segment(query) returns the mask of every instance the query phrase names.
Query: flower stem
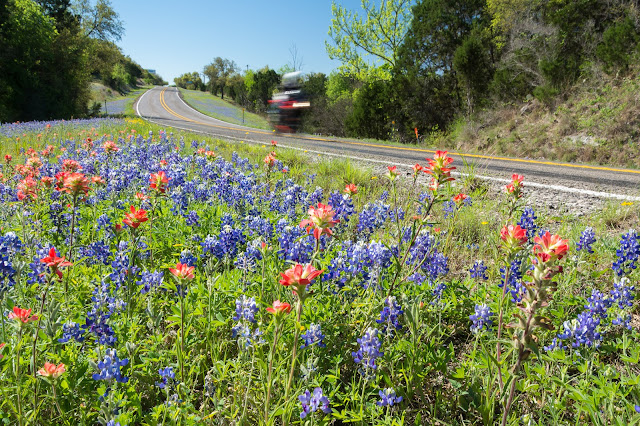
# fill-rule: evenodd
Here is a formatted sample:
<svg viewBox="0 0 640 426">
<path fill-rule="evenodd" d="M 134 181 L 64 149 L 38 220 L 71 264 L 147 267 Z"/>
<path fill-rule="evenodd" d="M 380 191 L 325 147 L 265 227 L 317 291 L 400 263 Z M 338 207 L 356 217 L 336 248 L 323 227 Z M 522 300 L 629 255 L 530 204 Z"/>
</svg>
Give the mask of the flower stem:
<svg viewBox="0 0 640 426">
<path fill-rule="evenodd" d="M 292 352 L 290 373 L 285 391 L 285 404 L 287 404 L 291 385 L 292 385 L 295 368 L 298 342 L 300 331 L 300 322 L 303 303 L 301 299 L 299 299 L 296 308 L 296 326 L 293 345 Z M 283 415 L 283 425 L 286 426 L 289 420 L 288 415 L 286 409 Z"/>
<path fill-rule="evenodd" d="M 271 393 L 272 379 L 273 365 L 273 361 L 275 357 L 275 351 L 277 346 L 277 342 L 279 337 L 279 324 L 276 320 L 276 326 L 274 334 L 274 339 L 269 356 L 268 374 L 267 383 L 267 389 L 265 401 L 265 425 L 268 423 L 269 405 Z"/>
</svg>

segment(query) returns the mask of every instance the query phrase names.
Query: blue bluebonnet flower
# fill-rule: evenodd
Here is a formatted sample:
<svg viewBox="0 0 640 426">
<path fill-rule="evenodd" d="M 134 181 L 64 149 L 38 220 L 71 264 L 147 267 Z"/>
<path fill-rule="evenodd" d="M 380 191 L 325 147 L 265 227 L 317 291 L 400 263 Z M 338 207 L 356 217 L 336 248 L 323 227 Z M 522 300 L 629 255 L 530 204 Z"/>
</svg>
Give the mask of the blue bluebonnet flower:
<svg viewBox="0 0 640 426">
<path fill-rule="evenodd" d="M 161 389 L 163 389 L 168 385 L 170 384 L 170 380 L 176 379 L 175 378 L 175 372 L 174 372 L 172 367 L 164 367 L 166 368 L 161 368 L 159 369 L 159 373 L 161 380 L 160 382 L 155 382 L 156 386 Z"/>
<path fill-rule="evenodd" d="M 596 315 L 603 319 L 607 319 L 607 310 L 612 304 L 612 300 L 608 298 L 601 292 L 593 288 L 591 296 L 587 299 L 587 303 L 584 308 L 589 311 L 594 315 Z"/>
<path fill-rule="evenodd" d="M 233 318 L 233 320 L 238 321 L 242 321 L 242 320 L 254 323 L 256 322 L 255 315 L 258 311 L 258 308 L 256 304 L 255 298 L 252 297 L 250 298 L 244 295 L 243 294 L 240 298 L 236 299 L 236 313 Z"/>
<path fill-rule="evenodd" d="M 83 342 L 85 339 L 85 332 L 87 331 L 75 322 L 69 321 L 63 325 L 63 336 L 57 340 L 61 343 L 65 343 L 73 339 L 79 342 Z"/>
<path fill-rule="evenodd" d="M 520 219 L 517 224 L 522 228 L 526 230 L 527 238 L 530 240 L 535 236 L 538 226 L 534 223 L 537 218 L 534 211 L 531 207 L 525 207 Z"/>
<path fill-rule="evenodd" d="M 126 304 L 123 300 L 117 298 L 114 291 L 112 292 L 111 286 L 105 280 L 94 289 L 92 299 L 94 303 L 92 309 L 87 314 L 85 322 L 82 328 L 95 335 L 101 345 L 114 345 L 117 340 L 115 333 L 111 327 L 107 322 L 115 312 L 122 310 Z"/>
<path fill-rule="evenodd" d="M 471 278 L 486 280 L 488 279 L 487 271 L 488 267 L 486 266 L 482 260 L 475 260 L 474 264 L 470 270 L 470 274 Z"/>
<path fill-rule="evenodd" d="M 382 324 L 382 332 L 389 335 L 393 334 L 394 330 L 400 330 L 402 326 L 399 321 L 399 318 L 403 313 L 400 306 L 397 302 L 395 297 L 390 296 L 386 298 L 384 303 L 384 307 L 380 314 L 381 315 L 380 319 L 376 320 L 377 324 Z"/>
<path fill-rule="evenodd" d="M 237 258 L 234 262 L 234 266 L 240 270 L 248 273 L 252 273 L 257 270 L 257 266 L 256 262 L 255 257 L 246 254 L 246 253 L 240 253 Z"/>
<path fill-rule="evenodd" d="M 563 325 L 564 331 L 558 335 L 553 341 L 551 345 L 545 347 L 545 350 L 553 350 L 557 348 L 566 349 L 567 347 L 562 341 L 571 341 L 571 346 L 578 349 L 580 346 L 591 347 L 598 347 L 602 339 L 602 337 L 599 331 L 600 321 L 599 317 L 594 317 L 591 312 L 586 311 L 578 315 L 577 319 L 569 321 L 565 321 Z"/>
<path fill-rule="evenodd" d="M 381 343 L 378 338 L 378 330 L 374 328 L 368 328 L 362 337 L 357 339 L 357 343 L 360 345 L 358 351 L 352 353 L 355 363 L 360 364 L 363 367 L 359 370 L 361 374 L 367 378 L 371 378 L 373 371 L 377 368 L 375 360 L 383 355 L 379 350 L 381 346 Z"/>
<path fill-rule="evenodd" d="M 180 263 L 185 264 L 191 266 L 196 266 L 197 262 L 197 257 L 193 255 L 191 251 L 187 249 L 186 249 L 181 252 L 180 259 Z"/>
<path fill-rule="evenodd" d="M 419 266 L 421 271 L 425 274 L 429 282 L 434 283 L 440 277 L 449 273 L 448 264 L 448 258 L 437 250 L 437 243 L 435 237 L 426 230 L 423 230 L 415 239 L 413 246 L 410 248 L 406 263 L 409 265 Z"/>
<path fill-rule="evenodd" d="M 587 227 L 581 234 L 579 241 L 576 246 L 577 251 L 585 250 L 589 253 L 594 253 L 592 246 L 596 241 L 595 233 L 592 227 Z"/>
<path fill-rule="evenodd" d="M 619 315 L 614 319 L 612 320 L 612 324 L 615 325 L 619 325 L 624 327 L 628 329 L 628 330 L 632 330 L 632 328 L 630 324 L 631 319 L 631 315 L 626 314 L 628 315 Z"/>
<path fill-rule="evenodd" d="M 107 426 L 122 426 L 120 422 L 116 422 L 116 421 L 112 419 L 113 420 L 108 421 L 106 425 Z"/>
<path fill-rule="evenodd" d="M 189 211 L 189 213 L 185 215 L 185 220 L 187 225 L 193 227 L 201 226 L 199 222 L 200 218 L 197 212 L 198 211 Z"/>
<path fill-rule="evenodd" d="M 383 407 L 389 406 L 390 407 L 398 403 L 399 403 L 403 400 L 402 396 L 397 396 L 393 388 L 388 388 L 379 391 L 379 395 L 381 400 L 376 402 L 377 405 Z"/>
<path fill-rule="evenodd" d="M 33 258 L 32 263 L 29 264 L 30 268 L 28 275 L 29 278 L 27 282 L 30 284 L 38 283 L 42 284 L 46 282 L 45 274 L 47 271 L 47 266 L 39 260 L 47 256 L 50 248 L 48 245 L 37 250 L 36 254 Z"/>
<path fill-rule="evenodd" d="M 7 257 L 12 258 L 17 254 L 22 253 L 23 249 L 23 245 L 21 239 L 13 232 L 7 232 L 6 234 L 0 237 L 0 254 Z"/>
<path fill-rule="evenodd" d="M 456 203 L 453 201 L 445 201 L 442 206 L 442 210 L 444 213 L 444 218 L 448 218 L 452 217 L 454 212 L 455 212 L 456 207 Z"/>
<path fill-rule="evenodd" d="M 239 346 L 244 349 L 251 349 L 266 342 L 264 340 L 262 337 L 262 333 L 257 326 L 255 330 L 251 330 L 251 328 L 248 323 L 239 323 L 232 328 L 233 337 L 237 337 Z"/>
<path fill-rule="evenodd" d="M 142 286 L 141 291 L 140 289 L 141 295 L 147 293 L 153 289 L 161 286 L 163 282 L 164 278 L 164 274 L 158 271 L 154 272 L 148 271 L 143 271 L 140 276 L 140 279 L 136 283 L 137 285 Z"/>
<path fill-rule="evenodd" d="M 390 211 L 390 206 L 379 200 L 365 205 L 359 216 L 359 221 L 356 228 L 358 232 L 367 235 L 372 233 L 384 226 L 385 222 L 390 218 L 389 209 Z"/>
<path fill-rule="evenodd" d="M 110 381 L 114 380 L 120 383 L 126 383 L 129 379 L 122 375 L 121 368 L 128 364 L 129 360 L 127 359 L 120 360 L 118 357 L 115 349 L 107 349 L 106 354 L 103 360 L 98 362 L 97 366 L 100 372 L 93 374 L 92 378 L 97 381 L 101 380 Z"/>
<path fill-rule="evenodd" d="M 635 291 L 635 286 L 631 285 L 628 285 L 630 281 L 627 277 L 622 277 L 614 283 L 614 289 L 610 292 L 612 297 L 611 298 L 612 303 L 617 303 L 619 308 L 623 309 L 626 307 L 630 307 L 633 305 L 633 301 L 635 296 L 631 293 Z"/>
<path fill-rule="evenodd" d="M 512 301 L 515 303 L 521 301 L 525 289 L 522 280 L 522 269 L 521 259 L 516 258 L 511 262 L 508 274 L 507 283 L 507 291 L 509 291 L 512 297 Z M 500 269 L 502 280 L 498 286 L 501 288 L 504 286 L 505 274 L 505 268 L 501 267 Z"/>
<path fill-rule="evenodd" d="M 301 346 L 302 349 L 309 347 L 316 344 L 320 347 L 324 347 L 326 346 L 323 341 L 324 337 L 325 337 L 322 333 L 321 328 L 319 324 L 315 324 L 311 323 L 307 331 L 301 336 L 303 340 L 303 344 Z"/>
<path fill-rule="evenodd" d="M 475 305 L 475 313 L 468 318 L 473 322 L 470 328 L 474 335 L 478 333 L 484 328 L 489 331 L 494 322 L 490 319 L 494 314 L 490 310 L 488 306 L 484 304 L 480 305 Z"/>
<path fill-rule="evenodd" d="M 111 229 L 113 225 L 111 220 L 107 214 L 102 214 L 102 215 L 98 217 L 96 221 L 97 227 L 98 230 L 103 229 L 107 230 L 111 230 Z"/>
<path fill-rule="evenodd" d="M 620 247 L 616 252 L 617 260 L 613 262 L 612 268 L 618 276 L 626 275 L 632 272 L 637 267 L 636 263 L 640 254 L 640 238 L 634 229 L 630 229 L 627 233 L 623 235 L 620 243 Z"/>
<path fill-rule="evenodd" d="M 346 194 L 342 194 L 338 192 L 334 192 L 330 194 L 328 201 L 328 205 L 332 207 L 335 212 L 335 218 L 339 220 L 341 224 L 348 223 L 349 219 L 355 212 L 355 210 L 352 198 Z"/>
<path fill-rule="evenodd" d="M 79 247 L 79 256 L 86 258 L 86 263 L 93 265 L 99 264 L 108 265 L 110 259 L 112 255 L 109 245 L 101 241 L 94 241 L 87 246 Z"/>
<path fill-rule="evenodd" d="M 323 392 L 320 387 L 316 387 L 312 394 L 309 390 L 305 390 L 305 392 L 298 397 L 301 404 L 302 410 L 300 416 L 301 419 L 304 419 L 308 414 L 316 412 L 317 410 L 321 410 L 325 413 L 330 413 L 331 409 L 329 406 L 329 401 L 327 397 L 323 396 Z"/>
</svg>

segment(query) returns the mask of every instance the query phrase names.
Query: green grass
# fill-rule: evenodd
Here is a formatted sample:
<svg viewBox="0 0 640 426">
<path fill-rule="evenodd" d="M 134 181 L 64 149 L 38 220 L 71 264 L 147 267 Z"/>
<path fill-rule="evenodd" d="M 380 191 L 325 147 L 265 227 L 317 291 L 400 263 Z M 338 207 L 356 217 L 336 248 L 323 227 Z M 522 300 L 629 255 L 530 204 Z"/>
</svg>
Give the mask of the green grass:
<svg viewBox="0 0 640 426">
<path fill-rule="evenodd" d="M 207 92 L 197 91 L 193 90 L 179 89 L 186 103 L 195 109 L 204 114 L 217 119 L 234 124 L 242 125 L 255 128 L 267 130 L 271 130 L 271 127 L 266 119 L 259 115 L 251 113 L 245 110 L 243 114 L 243 108 L 242 108 Z"/>
</svg>

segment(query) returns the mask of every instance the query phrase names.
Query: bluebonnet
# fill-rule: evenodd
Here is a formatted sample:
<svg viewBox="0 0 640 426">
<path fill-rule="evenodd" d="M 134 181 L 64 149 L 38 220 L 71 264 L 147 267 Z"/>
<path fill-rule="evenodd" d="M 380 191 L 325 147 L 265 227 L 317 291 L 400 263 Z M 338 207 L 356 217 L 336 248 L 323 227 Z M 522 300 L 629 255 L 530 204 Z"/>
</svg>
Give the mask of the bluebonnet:
<svg viewBox="0 0 640 426">
<path fill-rule="evenodd" d="M 637 267 L 636 263 L 640 254 L 640 236 L 638 236 L 635 230 L 631 229 L 627 233 L 623 235 L 620 243 L 620 247 L 616 252 L 617 260 L 613 262 L 612 268 L 618 276 L 626 275 L 632 272 Z"/>
<path fill-rule="evenodd" d="M 111 230 L 111 229 L 113 225 L 111 220 L 107 214 L 103 214 L 97 218 L 96 223 L 98 225 L 97 227 L 100 231 L 100 229 Z"/>
<path fill-rule="evenodd" d="M 129 360 L 127 359 L 120 360 L 118 357 L 115 349 L 107 349 L 106 354 L 103 360 L 98 362 L 97 366 L 100 372 L 93 374 L 92 378 L 97 381 L 101 380 L 110 381 L 114 380 L 120 383 L 126 383 L 129 379 L 122 375 L 121 368 L 128 364 Z"/>
<path fill-rule="evenodd" d="M 137 281 L 137 285 L 142 286 L 141 291 L 140 289 L 141 294 L 147 293 L 153 289 L 158 287 L 162 285 L 164 278 L 164 274 L 158 271 L 154 272 L 148 271 L 143 271 L 140 276 L 139 280 Z"/>
<path fill-rule="evenodd" d="M 359 213 L 359 220 L 356 228 L 359 233 L 370 234 L 384 226 L 385 222 L 389 219 L 390 215 L 389 211 L 391 207 L 380 200 L 379 200 L 364 206 L 363 210 Z"/>
<path fill-rule="evenodd" d="M 117 252 L 115 253 L 114 258 L 111 264 L 113 272 L 109 276 L 109 278 L 114 285 L 116 290 L 129 279 L 137 276 L 138 271 L 136 267 L 130 267 L 130 260 L 129 253 L 130 255 L 129 242 L 127 241 L 120 241 Z"/>
<path fill-rule="evenodd" d="M 493 324 L 491 318 L 494 314 L 491 312 L 489 307 L 485 304 L 479 305 L 475 304 L 475 314 L 471 315 L 469 318 L 472 322 L 470 329 L 473 333 L 477 334 L 484 328 L 487 330 L 489 330 Z"/>
<path fill-rule="evenodd" d="M 379 350 L 381 346 L 381 343 L 378 338 L 378 330 L 374 328 L 368 328 L 362 337 L 357 339 L 359 346 L 358 351 L 352 353 L 354 360 L 354 362 L 361 365 L 360 373 L 368 379 L 373 377 L 373 371 L 377 368 L 375 360 L 383 355 Z"/>
<path fill-rule="evenodd" d="M 121 423 L 117 422 L 116 421 L 112 419 L 113 420 L 108 421 L 106 424 L 106 426 L 122 426 Z"/>
<path fill-rule="evenodd" d="M 268 240 L 272 238 L 274 229 L 272 223 L 268 219 L 258 216 L 254 216 L 247 224 L 247 229 L 250 235 L 255 234 L 259 235 L 263 237 Z"/>
<path fill-rule="evenodd" d="M 19 237 L 13 232 L 7 232 L 6 234 L 0 237 L 0 254 L 12 258 L 17 254 L 21 253 L 23 249 L 23 244 Z"/>
<path fill-rule="evenodd" d="M 181 252 L 180 257 L 180 263 L 185 264 L 191 266 L 196 266 L 197 262 L 197 256 L 193 255 L 191 251 L 187 249 L 186 249 Z"/>
<path fill-rule="evenodd" d="M 256 330 L 251 330 L 250 326 L 246 323 L 239 323 L 232 328 L 233 337 L 238 337 L 238 344 L 244 349 L 250 349 L 265 342 L 263 338 L 261 337 L 263 333 L 256 326 Z"/>
<path fill-rule="evenodd" d="M 233 320 L 238 321 L 246 321 L 254 323 L 256 322 L 255 315 L 258 311 L 255 299 L 253 297 L 249 298 L 243 294 L 240 298 L 236 299 L 236 310 L 234 315 Z"/>
<path fill-rule="evenodd" d="M 564 331 L 556 336 L 550 346 L 545 346 L 545 350 L 553 350 L 557 348 L 567 349 L 567 347 L 562 341 L 571 341 L 571 346 L 578 349 L 580 346 L 591 347 L 598 347 L 602 339 L 599 329 L 600 323 L 600 318 L 596 317 L 590 311 L 586 311 L 578 315 L 577 319 L 563 322 Z"/>
<path fill-rule="evenodd" d="M 284 260 L 288 260 L 300 263 L 309 263 L 314 250 L 316 242 L 312 234 L 306 235 L 304 229 L 298 226 L 290 226 L 285 219 L 281 219 L 276 226 L 276 231 L 279 235 L 278 240 L 280 248 L 277 255 Z"/>
<path fill-rule="evenodd" d="M 589 311 L 594 315 L 596 315 L 605 320 L 607 316 L 607 310 L 612 304 L 612 300 L 607 298 L 603 293 L 593 288 L 591 296 L 587 299 L 587 303 L 584 308 Z"/>
<path fill-rule="evenodd" d="M 311 346 L 316 344 L 320 347 L 324 347 L 326 346 L 323 341 L 324 337 L 325 337 L 322 333 L 321 328 L 319 324 L 315 324 L 311 323 L 307 331 L 301 336 L 303 340 L 303 344 L 301 346 L 303 349 Z"/>
<path fill-rule="evenodd" d="M 329 401 L 327 397 L 323 396 L 323 392 L 320 387 L 316 387 L 312 394 L 309 390 L 305 390 L 305 392 L 298 397 L 301 404 L 302 410 L 300 416 L 301 419 L 304 419 L 308 414 L 316 412 L 317 410 L 321 410 L 325 413 L 330 413 L 331 409 L 329 406 Z"/>
<path fill-rule="evenodd" d="M 73 339 L 79 342 L 83 342 L 85 339 L 85 329 L 80 327 L 80 325 L 75 322 L 69 321 L 63 325 L 63 336 L 57 340 L 61 343 L 65 343 Z"/>
<path fill-rule="evenodd" d="M 628 330 L 632 330 L 632 328 L 630 324 L 631 318 L 631 316 L 627 314 L 628 315 L 619 315 L 614 319 L 612 320 L 612 324 L 615 325 L 619 325 L 624 327 L 628 329 Z"/>
<path fill-rule="evenodd" d="M 341 221 L 339 223 L 348 223 L 351 216 L 355 213 L 355 209 L 352 198 L 346 194 L 341 194 L 338 192 L 332 192 L 329 196 L 328 203 L 333 209 L 335 212 L 335 218 Z"/>
<path fill-rule="evenodd" d="M 444 218 L 448 218 L 452 217 L 454 212 L 455 212 L 456 207 L 456 203 L 453 201 L 445 201 L 443 204 L 442 209 L 444 213 Z"/>
<path fill-rule="evenodd" d="M 30 268 L 28 275 L 29 278 L 27 282 L 30 284 L 38 283 L 42 284 L 46 282 L 46 278 L 44 274 L 47 272 L 47 266 L 39 260 L 47 256 L 49 251 L 49 247 L 45 246 L 37 250 L 36 254 L 33 258 L 33 262 L 29 264 Z"/>
<path fill-rule="evenodd" d="M 379 391 L 379 395 L 381 399 L 380 401 L 376 402 L 377 405 L 383 407 L 389 406 L 390 407 L 396 404 L 401 402 L 403 400 L 402 396 L 397 396 L 393 388 L 388 388 Z"/>
<path fill-rule="evenodd" d="M 394 330 L 400 330 L 402 326 L 399 321 L 399 317 L 403 314 L 403 312 L 400 306 L 397 302 L 395 297 L 390 296 L 385 299 L 383 310 L 380 312 L 381 318 L 375 321 L 379 324 L 382 324 L 382 332 L 389 335 L 393 334 Z"/>
<path fill-rule="evenodd" d="M 254 257 L 246 254 L 247 253 L 240 253 L 237 258 L 234 262 L 234 266 L 240 270 L 249 273 L 255 272 L 257 269 L 257 265 Z"/>
<path fill-rule="evenodd" d="M 488 267 L 486 266 L 482 260 L 475 260 L 474 264 L 470 270 L 470 274 L 471 278 L 486 280 L 488 279 L 487 271 Z"/>
<path fill-rule="evenodd" d="M 200 226 L 199 222 L 200 218 L 197 212 L 198 211 L 190 211 L 184 216 L 185 218 L 186 223 L 188 226 L 195 227 Z"/>
<path fill-rule="evenodd" d="M 82 327 L 89 332 L 94 334 L 98 340 L 100 344 L 109 345 L 114 345 L 117 339 L 113 330 L 107 322 L 115 312 L 123 309 L 126 304 L 113 293 L 108 283 L 104 281 L 94 289 L 92 299 L 94 303 L 92 309 L 87 314 L 85 323 Z"/>
<path fill-rule="evenodd" d="M 79 247 L 79 256 L 86 258 L 86 263 L 93 265 L 99 264 L 108 265 L 112 254 L 109 245 L 101 241 L 94 241 L 87 246 Z"/>
<path fill-rule="evenodd" d="M 535 236 L 538 226 L 534 223 L 537 218 L 534 211 L 531 207 L 525 207 L 520 219 L 517 224 L 522 228 L 526 230 L 527 239 L 531 240 Z"/>
<path fill-rule="evenodd" d="M 595 233 L 592 227 L 587 227 L 581 234 L 579 241 L 576 246 L 577 251 L 585 250 L 589 253 L 594 253 L 592 246 L 596 241 Z"/>
<path fill-rule="evenodd" d="M 161 380 L 161 381 L 155 383 L 158 388 L 163 389 L 169 385 L 171 380 L 175 379 L 175 372 L 174 372 L 172 367 L 164 367 L 166 368 L 161 368 L 159 369 L 159 373 Z"/>
<path fill-rule="evenodd" d="M 448 264 L 448 258 L 437 250 L 437 243 L 435 239 L 427 230 L 423 230 L 415 239 L 413 246 L 410 248 L 406 263 L 409 265 L 419 266 L 419 269 L 424 273 L 431 283 L 435 282 L 438 278 L 449 273 Z"/>
<path fill-rule="evenodd" d="M 209 236 L 205 238 L 205 241 L 201 245 L 203 249 L 203 255 L 206 257 L 212 255 L 218 259 L 223 261 L 230 262 L 236 257 L 240 244 L 244 244 L 245 240 L 245 237 L 241 229 L 234 229 L 232 223 L 230 216 L 225 215 L 222 219 L 222 228 L 217 238 Z"/>
<path fill-rule="evenodd" d="M 614 289 L 610 293 L 612 297 L 611 298 L 612 303 L 617 303 L 619 308 L 623 309 L 626 307 L 631 307 L 635 296 L 631 293 L 635 291 L 635 286 L 631 285 L 628 285 L 630 281 L 627 277 L 622 277 L 614 283 Z"/>
<path fill-rule="evenodd" d="M 514 303 L 522 301 L 522 296 L 524 292 L 524 286 L 521 280 L 522 278 L 521 264 L 522 260 L 517 258 L 511 262 L 508 274 L 506 290 L 510 292 Z M 505 278 L 505 268 L 501 267 L 500 269 L 502 280 L 498 286 L 503 289 Z"/>
</svg>

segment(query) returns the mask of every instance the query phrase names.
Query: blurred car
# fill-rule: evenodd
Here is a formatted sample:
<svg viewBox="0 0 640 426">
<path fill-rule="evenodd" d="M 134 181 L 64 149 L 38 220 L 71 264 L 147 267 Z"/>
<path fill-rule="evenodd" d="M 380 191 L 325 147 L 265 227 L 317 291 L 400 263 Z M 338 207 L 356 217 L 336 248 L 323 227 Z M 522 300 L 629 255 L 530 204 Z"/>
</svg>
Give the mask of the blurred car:
<svg viewBox="0 0 640 426">
<path fill-rule="evenodd" d="M 286 133 L 294 133 L 299 130 L 302 112 L 310 107 L 310 103 L 308 98 L 302 89 L 302 72 L 298 72 L 288 73 L 283 76 L 281 86 L 281 92 L 276 93 L 269 102 L 269 105 L 267 110 L 270 123 L 276 131 Z"/>
</svg>

